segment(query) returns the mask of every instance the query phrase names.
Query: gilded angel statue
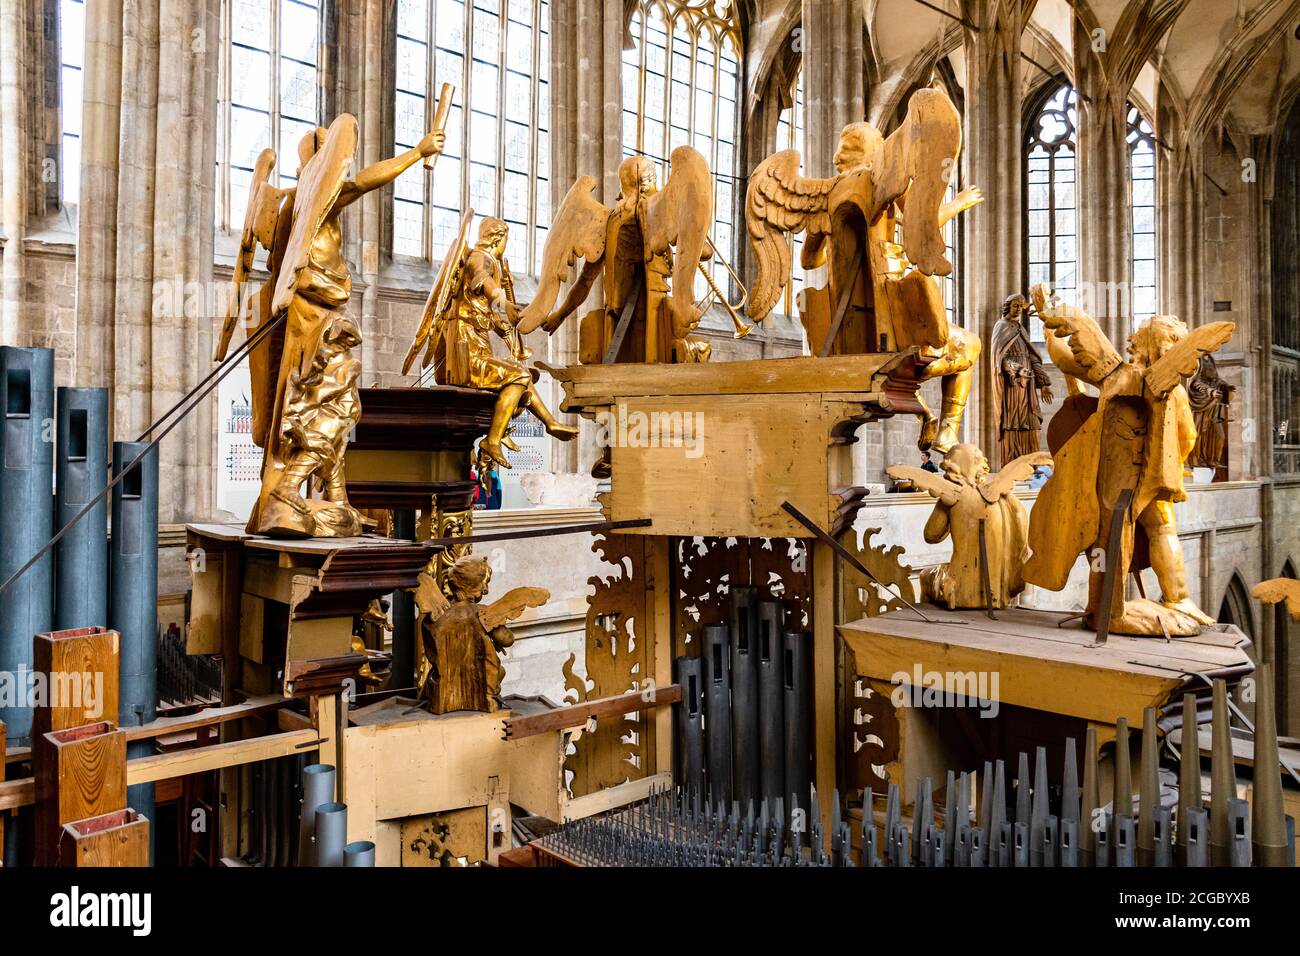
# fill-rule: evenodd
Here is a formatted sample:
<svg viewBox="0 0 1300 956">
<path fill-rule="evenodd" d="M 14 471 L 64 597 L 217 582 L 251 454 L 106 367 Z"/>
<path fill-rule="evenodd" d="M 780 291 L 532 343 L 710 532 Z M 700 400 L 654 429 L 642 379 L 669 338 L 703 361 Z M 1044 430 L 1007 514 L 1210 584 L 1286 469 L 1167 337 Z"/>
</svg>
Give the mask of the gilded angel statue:
<svg viewBox="0 0 1300 956">
<path fill-rule="evenodd" d="M 937 544 L 952 535 L 952 557 L 948 564 L 926 569 L 921 576 L 923 599 L 952 608 L 1006 608 L 1024 589 L 1023 565 L 1028 555 L 1028 512 L 1014 493 L 1016 482 L 1028 479 L 1036 467 L 1053 463 L 1049 454 L 1041 452 L 1024 455 L 1008 463 L 999 473 L 991 474 L 986 455 L 975 445 L 957 444 L 945 455 L 940 474 L 912 466 L 896 465 L 886 470 L 895 479 L 906 479 L 938 500 L 923 530 L 926 543 Z M 981 557 L 980 525 L 984 526 L 988 589 Z"/>
<path fill-rule="evenodd" d="M 886 138 L 868 122 L 851 123 L 843 129 L 834 159 L 837 175 L 827 179 L 803 177 L 799 172 L 799 151 L 783 150 L 762 161 L 751 175 L 746 198 L 746 227 L 758 264 L 758 278 L 750 291 L 748 315 L 757 322 L 768 316 L 792 278 L 789 234 L 803 232 L 806 237 L 800 261 L 806 270 L 827 265 L 830 280 L 824 289 L 805 288 L 801 316 L 813 355 L 838 355 L 896 351 L 915 347 L 930 361 L 920 373 L 924 379 L 942 378 L 942 406 L 939 418 L 927 409 L 922 425 L 920 449 L 945 452 L 955 444 L 981 346 L 977 334 L 948 324 L 938 277 L 951 274 L 941 227 L 958 214 L 982 201 L 980 189 L 969 186 L 947 202 L 944 198 L 961 153 L 961 116 L 940 88 L 924 88 L 911 95 L 904 123 Z"/>
<path fill-rule="evenodd" d="M 613 208 L 605 206 L 592 195 L 597 184 L 593 176 L 581 176 L 570 188 L 555 217 L 545 243 L 537 293 L 518 321 L 518 330 L 525 334 L 541 327 L 551 333 L 586 300 L 598 275 L 603 277 L 604 307 L 582 316 L 580 358 L 586 364 L 600 364 L 613 342 L 620 317 L 628 301 L 635 297 L 632 315 L 612 361 L 695 362 L 708 360 L 711 346 L 695 333 L 703 311 L 693 297 L 694 279 L 701 261 L 710 255 L 709 229 L 713 220 L 713 182 L 705 157 L 690 146 L 679 146 L 671 153 L 671 175 L 660 190 L 653 161 L 641 156 L 624 158 L 617 171 L 621 191 Z M 560 306 L 552 311 L 561 286 L 575 269 L 578 258 L 583 260 L 575 281 Z"/>
<path fill-rule="evenodd" d="M 471 246 L 467 238 L 474 214 L 472 208 L 464 214 L 457 240 L 447 254 L 427 300 L 424 316 L 402 367 L 407 372 L 422 349 L 422 368 L 433 364 L 436 383 L 491 391 L 497 394 L 493 420 L 481 449 L 498 466 L 511 468 L 502 446 L 515 448 L 508 435 L 511 420 L 520 409 L 528 408 L 537 416 L 549 434 L 566 441 L 577 437 L 577 429 L 559 422 L 543 402 L 535 386 L 537 374 L 526 366 L 530 353 L 523 344 L 516 324 L 523 311 L 515 300 L 513 279 L 505 254 L 509 236 L 508 224 L 499 218 L 485 217 L 480 224 L 477 241 Z M 501 357 L 493 353 L 491 337 L 495 334 L 505 342 L 510 355 Z"/>
<path fill-rule="evenodd" d="M 1293 620 L 1300 621 L 1300 580 L 1292 578 L 1276 578 L 1260 582 L 1252 590 L 1252 595 L 1266 605 L 1273 605 L 1284 601 L 1287 612 Z"/>
<path fill-rule="evenodd" d="M 527 608 L 542 606 L 550 599 L 546 588 L 516 587 L 492 604 L 482 604 L 491 578 L 491 568 L 486 559 L 472 554 L 459 557 L 447 572 L 447 584 L 452 600 L 448 601 L 430 568 L 423 572 L 414 596 L 421 615 L 420 628 L 429 669 L 421 693 L 435 715 L 461 710 L 488 711 L 500 710 L 504 668 L 498 655 L 516 639 L 506 624 L 520 617 Z"/>
<path fill-rule="evenodd" d="M 1191 329 L 1174 316 L 1158 315 L 1144 321 L 1128 339 L 1127 360 L 1119 354 L 1089 315 L 1056 299 L 1041 283 L 1030 290 L 1043 325 L 1057 340 L 1054 358 L 1064 374 L 1098 388 L 1100 395 L 1073 394 L 1054 420 L 1048 436 L 1054 452 L 1054 471 L 1041 490 L 1031 516 L 1030 543 L 1033 553 L 1025 568 L 1025 580 L 1048 590 L 1061 591 L 1080 552 L 1088 553 L 1091 567 L 1086 623 L 1096 628 L 1103 601 L 1103 582 L 1107 562 L 1117 562 L 1109 621 L 1110 632 L 1138 635 L 1190 635 L 1215 622 L 1191 600 L 1172 506 L 1185 498 L 1184 465 L 1197 437 L 1183 378 L 1196 370 L 1201 358 L 1227 344 L 1236 327 L 1232 322 L 1214 322 Z M 1142 597 L 1126 601 L 1124 584 L 1130 572 L 1152 567 L 1162 591 L 1159 603 Z M 1131 502 L 1115 526 L 1112 519 L 1125 491 L 1132 492 Z M 1120 541 L 1109 542 L 1113 526 L 1119 527 Z"/>
<path fill-rule="evenodd" d="M 417 162 L 442 152 L 443 133 L 429 132 L 417 147 L 361 170 L 352 180 L 347 177 L 357 145 L 357 121 L 351 114 L 341 114 L 328 129 L 316 127 L 300 141 L 296 188 L 278 189 L 270 184 L 277 155 L 265 149 L 256 160 L 233 278 L 234 295 L 219 339 L 215 359 L 223 360 L 245 305 L 243 294 L 258 244 L 266 249 L 270 277 L 258 293 L 248 335 L 284 314 L 286 320 L 249 354 L 254 440 L 263 449 L 262 486 L 247 526 L 248 533 L 284 537 L 345 537 L 362 533 L 361 516 L 347 499 L 343 465 L 347 439 L 360 416 L 359 387 L 360 365 L 353 352 L 361 341 L 360 329 L 345 311 L 351 292 L 351 278 L 342 251 L 341 212 L 368 192 L 386 185 Z"/>
</svg>

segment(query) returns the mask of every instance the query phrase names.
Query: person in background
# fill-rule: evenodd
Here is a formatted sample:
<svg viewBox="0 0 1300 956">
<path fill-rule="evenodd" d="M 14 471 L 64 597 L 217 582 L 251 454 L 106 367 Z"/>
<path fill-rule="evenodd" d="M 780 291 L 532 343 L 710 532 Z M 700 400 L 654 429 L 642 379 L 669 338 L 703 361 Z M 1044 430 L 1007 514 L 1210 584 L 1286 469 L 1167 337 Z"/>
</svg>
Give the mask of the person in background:
<svg viewBox="0 0 1300 956">
<path fill-rule="evenodd" d="M 933 473 L 939 473 L 940 469 L 932 460 L 929 452 L 922 452 L 921 455 L 922 462 L 920 467 L 925 471 Z"/>
<path fill-rule="evenodd" d="M 477 510 L 499 510 L 502 506 L 502 488 L 495 461 L 485 448 L 481 441 L 477 448 L 475 465 L 471 472 L 471 479 L 478 484 L 473 501 L 473 508 Z"/>
</svg>

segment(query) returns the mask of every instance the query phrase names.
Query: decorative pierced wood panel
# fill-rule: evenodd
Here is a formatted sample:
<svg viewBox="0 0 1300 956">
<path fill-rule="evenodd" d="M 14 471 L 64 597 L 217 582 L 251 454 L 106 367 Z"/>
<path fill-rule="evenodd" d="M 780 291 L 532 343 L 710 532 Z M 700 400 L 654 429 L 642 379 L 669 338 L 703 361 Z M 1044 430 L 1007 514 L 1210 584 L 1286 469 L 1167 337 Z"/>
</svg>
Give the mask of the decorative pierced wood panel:
<svg viewBox="0 0 1300 956">
<path fill-rule="evenodd" d="M 762 596 L 782 600 L 787 606 L 787 626 L 810 629 L 812 625 L 812 592 L 811 563 L 807 541 L 790 538 L 697 538 L 675 537 L 670 540 L 673 586 L 674 656 L 698 655 L 698 639 L 705 625 L 729 623 L 730 592 L 733 587 L 754 586 Z"/>
<path fill-rule="evenodd" d="M 574 704 L 638 689 L 650 673 L 652 649 L 644 636 L 650 632 L 646 620 L 649 610 L 646 589 L 646 538 L 633 535 L 597 534 L 591 548 L 615 569 L 613 574 L 588 578 L 594 592 L 588 599 L 586 627 L 585 677 L 577 672 L 576 655 L 571 655 L 564 667 L 567 703 Z M 596 730 L 578 735 L 564 768 L 573 774 L 568 785 L 575 798 L 646 775 L 650 741 L 645 729 L 647 718 L 638 712 L 597 722 Z"/>
</svg>

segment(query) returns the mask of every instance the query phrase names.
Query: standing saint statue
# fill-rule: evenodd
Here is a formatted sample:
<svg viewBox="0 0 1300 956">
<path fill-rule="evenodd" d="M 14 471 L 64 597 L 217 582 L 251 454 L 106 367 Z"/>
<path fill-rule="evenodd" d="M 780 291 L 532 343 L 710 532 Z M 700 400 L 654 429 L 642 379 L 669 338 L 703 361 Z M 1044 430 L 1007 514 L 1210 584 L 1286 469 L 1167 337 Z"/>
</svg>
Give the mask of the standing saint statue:
<svg viewBox="0 0 1300 956">
<path fill-rule="evenodd" d="M 1023 321 L 1029 312 L 1029 301 L 1022 294 L 1012 294 L 1002 304 L 1000 318 L 993 329 L 991 347 L 994 372 L 993 400 L 998 432 L 998 451 L 1000 462 L 1005 463 L 1039 451 L 1042 422 L 1042 404 L 1052 402 L 1050 380 L 1037 350 L 1030 340 Z"/>
<path fill-rule="evenodd" d="M 248 279 L 257 245 L 267 248 L 270 277 L 260 291 L 249 336 L 282 316 L 285 320 L 250 353 L 254 441 L 263 448 L 262 487 L 247 526 L 248 533 L 282 537 L 346 537 L 362 533 L 361 515 L 348 502 L 342 466 L 348 436 L 360 417 L 359 385 L 360 363 L 352 352 L 362 339 L 359 328 L 345 312 L 353 284 L 342 251 L 341 212 L 368 192 L 390 183 L 411 166 L 442 151 L 444 138 L 442 131 L 428 133 L 417 147 L 361 170 L 353 180 L 346 177 L 357 145 L 357 120 L 343 113 L 326 129 L 318 126 L 300 141 L 296 188 L 278 190 L 269 181 L 277 158 L 272 150 L 264 150 L 256 162 L 233 280 L 236 293 L 220 337 L 215 359 L 222 361 L 244 304 L 242 286 Z"/>
<path fill-rule="evenodd" d="M 1197 434 L 1196 443 L 1187 462 L 1189 467 L 1202 467 L 1216 470 L 1227 467 L 1227 432 L 1228 408 L 1234 388 L 1220 377 L 1213 356 L 1209 354 L 1202 356 L 1196 372 L 1187 384 L 1187 392 Z"/>
</svg>

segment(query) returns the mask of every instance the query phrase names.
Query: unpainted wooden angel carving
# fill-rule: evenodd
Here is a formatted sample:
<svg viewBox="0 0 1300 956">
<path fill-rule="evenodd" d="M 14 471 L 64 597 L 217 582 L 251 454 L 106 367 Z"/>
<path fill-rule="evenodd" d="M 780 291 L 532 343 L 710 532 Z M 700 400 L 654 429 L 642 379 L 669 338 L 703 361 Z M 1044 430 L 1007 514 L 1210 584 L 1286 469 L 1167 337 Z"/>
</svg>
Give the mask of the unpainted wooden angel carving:
<svg viewBox="0 0 1300 956">
<path fill-rule="evenodd" d="M 1300 621 L 1300 580 L 1292 578 L 1275 578 L 1258 583 L 1251 591 L 1252 595 L 1266 605 L 1273 605 L 1283 602 L 1287 612 L 1293 620 Z"/>
<path fill-rule="evenodd" d="M 800 176 L 798 150 L 780 151 L 759 164 L 750 177 L 746 201 L 747 230 L 758 261 L 758 278 L 750 291 L 748 315 L 757 321 L 767 317 L 791 279 L 790 233 L 807 234 L 800 261 L 806 270 L 827 265 L 830 279 L 824 289 L 805 288 L 801 316 L 812 354 L 835 355 L 898 351 L 916 346 L 929 361 L 922 373 L 924 379 L 942 378 L 943 405 L 938 419 L 926 409 L 919 447 L 945 452 L 955 444 L 981 342 L 975 333 L 949 326 L 937 277 L 951 274 L 941 226 L 983 199 L 980 189 L 968 186 L 949 202 L 944 197 L 956 169 L 962 141 L 961 116 L 940 88 L 925 88 L 911 95 L 903 124 L 886 138 L 871 123 L 852 123 L 844 128 L 834 160 L 838 175 L 825 179 Z"/>
<path fill-rule="evenodd" d="M 1061 591 L 1079 554 L 1087 552 L 1091 566 L 1086 623 L 1096 628 L 1103 598 L 1103 582 L 1108 563 L 1117 562 L 1108 630 L 1133 635 L 1190 635 L 1215 622 L 1191 600 L 1172 506 L 1187 497 L 1183 484 L 1184 465 L 1197 437 L 1183 378 L 1196 370 L 1201 358 L 1225 345 L 1235 330 L 1233 322 L 1214 322 L 1191 329 L 1174 316 L 1158 315 L 1147 320 L 1128 338 L 1128 360 L 1119 354 L 1089 315 L 1058 300 L 1040 283 L 1030 293 L 1047 334 L 1051 353 L 1063 374 L 1097 387 L 1100 395 L 1071 394 L 1051 422 L 1048 435 L 1055 469 L 1041 490 L 1031 516 L 1030 543 L 1033 553 L 1025 569 L 1025 580 L 1048 590 Z M 1152 567 L 1163 593 L 1159 602 L 1142 597 L 1126 601 L 1124 584 L 1129 573 Z M 1119 522 L 1120 539 L 1110 547 L 1112 520 L 1126 490 L 1133 495 Z"/>
<path fill-rule="evenodd" d="M 352 180 L 347 178 L 357 143 L 357 121 L 351 114 L 341 114 L 328 129 L 319 126 L 300 141 L 296 188 L 280 189 L 270 184 L 277 154 L 264 149 L 256 161 L 233 278 L 234 296 L 219 339 L 215 360 L 223 360 L 245 305 L 243 288 L 251 272 L 257 245 L 267 248 L 270 277 L 258 293 L 248 335 L 287 312 L 284 322 L 249 354 L 254 441 L 263 448 L 262 487 L 247 526 L 248 533 L 284 537 L 345 537 L 362 533 L 361 515 L 348 502 L 342 464 L 348 436 L 360 417 L 359 387 L 360 363 L 352 353 L 361 340 L 359 328 L 346 313 L 352 282 L 342 251 L 341 212 L 368 192 L 386 185 L 417 162 L 442 151 L 443 133 L 429 132 L 417 147 L 361 170 Z"/>
<path fill-rule="evenodd" d="M 540 327 L 551 333 L 586 300 L 598 275 L 603 277 L 603 307 L 582 317 L 580 361 L 590 364 L 601 363 L 609 349 L 623 308 L 633 295 L 637 297 L 630 325 L 612 361 L 697 362 L 709 359 L 710 345 L 695 334 L 703 310 L 693 297 L 694 278 L 702 260 L 710 256 L 708 232 L 713 220 L 713 183 L 706 159 L 690 146 L 678 146 L 671 155 L 671 172 L 662 189 L 658 188 L 655 164 L 642 156 L 624 158 L 617 171 L 621 192 L 613 208 L 604 205 L 593 196 L 597 183 L 592 176 L 581 176 L 570 188 L 555 217 L 545 243 L 537 291 L 517 325 L 523 335 Z M 575 282 L 558 308 L 552 310 L 562 284 L 582 259 Z"/>
<path fill-rule="evenodd" d="M 518 618 L 527 608 L 544 605 L 549 599 L 549 590 L 532 587 L 514 588 L 492 604 L 482 605 L 491 577 L 491 568 L 486 559 L 473 554 L 459 557 L 446 574 L 452 600 L 448 602 L 436 580 L 432 563 L 423 573 L 414 594 L 421 617 L 420 628 L 429 670 L 421 692 L 435 715 L 463 710 L 491 712 L 502 708 L 500 696 L 504 670 L 499 653 L 513 644 L 515 637 L 506 624 Z"/>
<path fill-rule="evenodd" d="M 1013 460 L 999 472 L 991 475 L 987 458 L 977 446 L 958 443 L 945 455 L 940 474 L 912 466 L 896 465 L 886 470 L 891 477 L 911 480 L 915 486 L 938 499 L 924 530 L 925 541 L 934 545 L 952 535 L 952 558 L 947 564 L 925 569 L 921 575 L 923 599 L 952 608 L 1007 608 L 1024 588 L 1023 565 L 1028 556 L 1028 512 L 1014 493 L 1016 482 L 1028 479 L 1036 467 L 1053 463 L 1048 453 L 1032 453 Z M 987 588 L 980 544 L 982 522 L 987 558 Z"/>
</svg>

